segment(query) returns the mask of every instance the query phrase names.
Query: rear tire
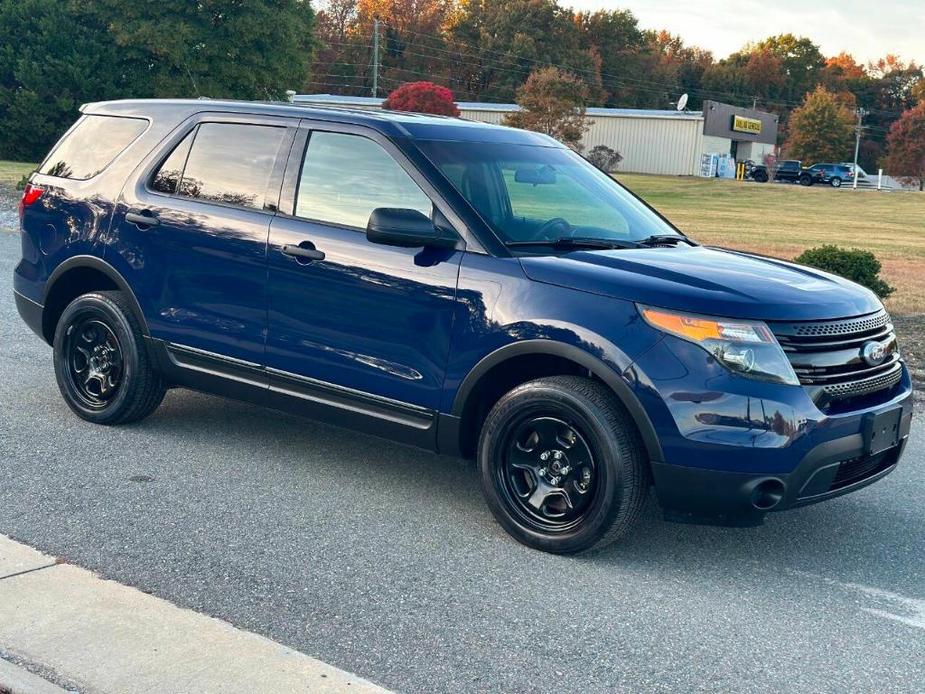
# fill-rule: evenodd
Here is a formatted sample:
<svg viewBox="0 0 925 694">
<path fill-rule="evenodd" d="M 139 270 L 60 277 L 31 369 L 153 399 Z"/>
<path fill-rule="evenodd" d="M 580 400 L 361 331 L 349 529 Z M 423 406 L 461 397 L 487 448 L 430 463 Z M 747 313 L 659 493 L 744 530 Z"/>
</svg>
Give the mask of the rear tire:
<svg viewBox="0 0 925 694">
<path fill-rule="evenodd" d="M 142 331 L 125 296 L 120 291 L 101 291 L 81 295 L 66 307 L 57 324 L 53 343 L 56 380 L 62 395 L 69 406 L 77 415 L 88 421 L 105 425 L 122 424 L 141 420 L 151 414 L 161 402 L 166 391 L 162 378 L 156 371 Z"/>
<path fill-rule="evenodd" d="M 842 185 L 842 179 L 838 177 L 835 177 L 831 179 L 830 183 L 832 187 L 836 188 L 840 188 Z"/>
<path fill-rule="evenodd" d="M 813 180 L 811 176 L 805 175 L 799 178 L 800 185 L 809 187 L 813 185 Z"/>
<path fill-rule="evenodd" d="M 637 522 L 647 494 L 648 478 L 643 447 L 636 428 L 627 412 L 608 389 L 591 379 L 573 376 L 557 376 L 535 380 L 517 387 L 501 398 L 488 415 L 481 432 L 478 451 L 481 486 L 490 509 L 505 531 L 523 544 L 546 552 L 568 554 L 604 547 L 628 533 Z"/>
</svg>

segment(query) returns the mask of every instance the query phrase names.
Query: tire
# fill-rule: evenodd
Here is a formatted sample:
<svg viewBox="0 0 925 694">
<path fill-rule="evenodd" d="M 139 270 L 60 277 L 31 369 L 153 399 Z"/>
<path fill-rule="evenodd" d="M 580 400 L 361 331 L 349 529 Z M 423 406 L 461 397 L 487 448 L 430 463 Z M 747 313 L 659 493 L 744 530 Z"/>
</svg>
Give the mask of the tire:
<svg viewBox="0 0 925 694">
<path fill-rule="evenodd" d="M 769 178 L 767 173 L 760 170 L 754 174 L 754 178 L 756 182 L 760 183 L 764 183 L 768 182 Z"/>
<path fill-rule="evenodd" d="M 101 291 L 81 295 L 66 307 L 58 322 L 53 343 L 55 376 L 61 393 L 70 408 L 81 418 L 97 424 L 114 425 L 138 421 L 150 415 L 160 404 L 166 391 L 163 380 L 155 369 L 141 329 L 124 295 L 118 291 Z"/>
<path fill-rule="evenodd" d="M 842 179 L 838 177 L 835 177 L 831 179 L 830 183 L 832 187 L 836 188 L 840 188 L 842 185 Z"/>
<path fill-rule="evenodd" d="M 808 176 L 800 176 L 799 181 L 800 185 L 805 186 L 813 186 L 813 181 L 812 177 Z"/>
<path fill-rule="evenodd" d="M 628 413 L 606 387 L 590 379 L 574 376 L 558 376 L 539 379 L 520 385 L 502 397 L 487 416 L 479 438 L 478 461 L 482 491 L 495 518 L 510 535 L 527 546 L 551 553 L 568 554 L 605 547 L 631 531 L 645 503 L 649 482 L 642 442 Z"/>
</svg>

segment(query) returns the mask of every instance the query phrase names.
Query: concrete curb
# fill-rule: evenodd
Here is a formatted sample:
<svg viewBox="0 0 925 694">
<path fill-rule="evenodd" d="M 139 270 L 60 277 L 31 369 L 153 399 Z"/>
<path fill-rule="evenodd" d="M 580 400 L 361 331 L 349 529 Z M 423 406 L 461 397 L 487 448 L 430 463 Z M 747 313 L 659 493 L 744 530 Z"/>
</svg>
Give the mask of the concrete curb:
<svg viewBox="0 0 925 694">
<path fill-rule="evenodd" d="M 66 694 L 67 690 L 57 686 L 26 670 L 0 657 L 0 691 L 7 690 L 12 694 Z"/>
<path fill-rule="evenodd" d="M 135 589 L 96 577 L 89 571 L 59 562 L 0 534 L 0 647 L 80 685 L 81 692 L 115 693 L 140 691 L 206 694 L 210 692 L 284 692 L 309 691 L 324 694 L 343 691 L 377 694 L 387 691 L 370 682 L 253 633 L 240 630 L 223 621 L 179 607 Z"/>
</svg>

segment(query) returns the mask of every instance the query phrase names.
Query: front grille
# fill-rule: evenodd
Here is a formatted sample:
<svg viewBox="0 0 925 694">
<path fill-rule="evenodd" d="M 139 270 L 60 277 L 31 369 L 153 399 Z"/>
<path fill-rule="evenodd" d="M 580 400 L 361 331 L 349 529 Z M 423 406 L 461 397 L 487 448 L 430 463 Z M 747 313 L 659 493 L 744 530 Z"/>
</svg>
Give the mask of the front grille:
<svg viewBox="0 0 925 694">
<path fill-rule="evenodd" d="M 846 487 L 883 471 L 895 463 L 896 455 L 892 450 L 877 455 L 852 459 L 841 463 L 829 489 L 832 491 Z"/>
<path fill-rule="evenodd" d="M 815 400 L 828 402 L 864 396 L 894 387 L 901 380 L 901 366 L 896 344 L 895 332 L 889 314 L 884 310 L 875 313 L 847 319 L 827 321 L 773 323 L 769 325 L 788 357 L 800 383 L 809 388 Z M 862 354 L 867 343 L 879 343 L 886 354 L 881 361 L 870 363 Z"/>
</svg>

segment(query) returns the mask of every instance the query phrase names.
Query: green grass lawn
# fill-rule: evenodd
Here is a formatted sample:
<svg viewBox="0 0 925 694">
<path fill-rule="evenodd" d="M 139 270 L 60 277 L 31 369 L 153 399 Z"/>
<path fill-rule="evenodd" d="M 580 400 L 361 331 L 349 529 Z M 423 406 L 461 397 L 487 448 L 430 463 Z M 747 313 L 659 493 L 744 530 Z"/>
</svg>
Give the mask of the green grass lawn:
<svg viewBox="0 0 925 694">
<path fill-rule="evenodd" d="M 21 179 L 25 175 L 29 174 L 36 168 L 36 164 L 18 162 L 4 161 L 0 160 L 0 185 L 10 185 L 15 186 Z"/>
<path fill-rule="evenodd" d="M 618 174 L 617 179 L 656 208 L 682 230 L 700 242 L 792 259 L 808 248 L 825 244 L 862 248 L 874 252 L 883 265 L 882 276 L 898 290 L 885 303 L 895 313 L 925 314 L 925 193 L 836 190 L 826 186 L 801 187 L 796 185 L 747 183 L 716 179 Z"/>
</svg>

